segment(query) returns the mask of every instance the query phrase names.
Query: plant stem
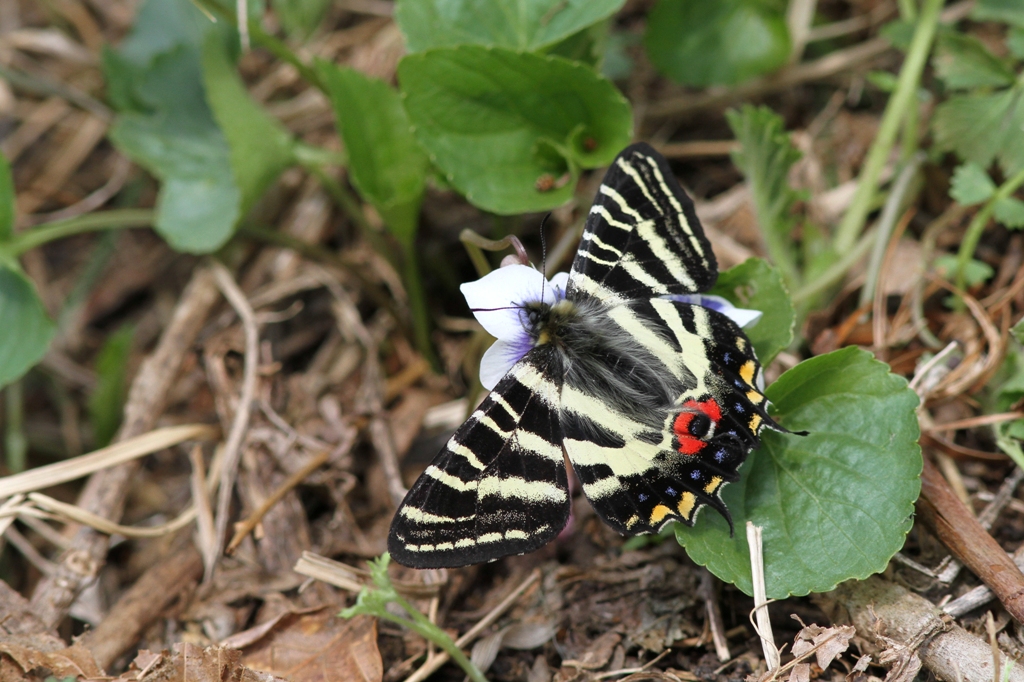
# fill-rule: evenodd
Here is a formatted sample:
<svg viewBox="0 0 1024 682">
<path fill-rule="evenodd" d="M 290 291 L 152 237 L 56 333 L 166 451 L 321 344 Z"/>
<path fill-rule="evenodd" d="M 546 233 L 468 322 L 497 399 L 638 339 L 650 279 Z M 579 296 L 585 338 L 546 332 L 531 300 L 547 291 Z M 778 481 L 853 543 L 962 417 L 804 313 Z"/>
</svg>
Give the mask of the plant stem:
<svg viewBox="0 0 1024 682">
<path fill-rule="evenodd" d="M 917 8 L 914 0 L 898 0 L 898 6 L 900 17 L 903 21 L 912 22 L 916 20 L 917 16 Z"/>
<path fill-rule="evenodd" d="M 906 197 L 912 182 L 925 158 L 924 152 L 920 152 L 912 156 L 897 177 L 877 223 L 877 228 L 874 246 L 867 270 L 865 284 L 861 291 L 859 304 L 863 305 L 873 300 L 874 293 L 885 252 L 888 246 L 891 234 L 899 218 L 903 208 L 907 204 Z"/>
<path fill-rule="evenodd" d="M 8 385 L 5 390 L 5 405 L 6 417 L 4 442 L 6 453 L 6 465 L 10 473 L 19 473 L 25 470 L 27 459 L 27 440 L 24 433 L 24 411 L 22 381 L 20 379 Z"/>
<path fill-rule="evenodd" d="M 316 87 L 323 91 L 324 89 L 315 72 L 304 62 L 283 42 L 265 32 L 257 20 L 251 18 L 248 22 L 249 35 L 254 43 L 265 48 L 280 59 L 296 68 L 302 78 Z M 208 0 L 193 0 L 202 11 L 209 15 L 212 20 L 214 14 L 237 28 L 238 18 L 236 14 L 217 2 Z"/>
<path fill-rule="evenodd" d="M 383 233 L 373 227 L 368 220 L 357 197 L 347 190 L 344 186 L 317 164 L 308 159 L 299 158 L 299 161 L 304 168 L 318 179 L 342 210 L 357 227 L 361 234 L 376 252 L 388 260 L 390 264 L 398 270 L 398 259 L 394 249 L 387 242 Z"/>
<path fill-rule="evenodd" d="M 14 256 L 18 256 L 32 249 L 52 241 L 69 236 L 101 230 L 118 229 L 132 227 L 144 227 L 152 225 L 155 219 L 155 211 L 150 209 L 117 209 L 108 211 L 96 212 L 65 220 L 43 224 L 29 231 L 16 234 L 6 245 L 0 245 L 0 249 Z"/>
<path fill-rule="evenodd" d="M 887 105 L 876 137 L 863 166 L 854 197 L 836 232 L 835 250 L 840 253 L 848 252 L 854 244 L 864 225 L 876 192 L 879 178 L 894 144 L 899 128 L 911 106 L 916 106 L 916 94 L 921 75 L 933 42 L 940 13 L 944 0 L 925 0 L 906 59 L 900 72 L 897 87 Z"/>
<path fill-rule="evenodd" d="M 871 229 L 864 233 L 856 244 L 850 249 L 846 251 L 841 259 L 816 279 L 807 283 L 794 292 L 792 299 L 794 304 L 802 303 L 839 282 L 849 269 L 863 257 L 871 247 L 874 241 L 875 230 Z"/>
<path fill-rule="evenodd" d="M 397 603 L 411 616 L 411 620 L 388 614 L 386 617 L 413 630 L 441 648 L 459 665 L 473 682 L 487 682 L 486 678 L 473 662 L 467 658 L 463 652 L 447 634 L 436 625 L 432 623 L 407 601 L 395 592 L 392 600 Z"/>
<path fill-rule="evenodd" d="M 1011 196 L 1024 182 L 1024 169 L 1023 169 L 1003 183 L 976 214 L 969 225 L 959 249 L 955 282 L 957 289 L 965 290 L 965 273 L 967 264 L 972 257 L 982 234 L 998 202 Z"/>
<path fill-rule="evenodd" d="M 430 322 L 423 290 L 422 280 L 419 268 L 417 255 L 414 244 L 407 244 L 405 250 L 403 261 L 403 276 L 408 296 L 413 326 L 414 340 L 419 352 L 431 365 L 435 371 L 441 371 L 440 363 L 433 350 L 430 335 Z"/>
</svg>

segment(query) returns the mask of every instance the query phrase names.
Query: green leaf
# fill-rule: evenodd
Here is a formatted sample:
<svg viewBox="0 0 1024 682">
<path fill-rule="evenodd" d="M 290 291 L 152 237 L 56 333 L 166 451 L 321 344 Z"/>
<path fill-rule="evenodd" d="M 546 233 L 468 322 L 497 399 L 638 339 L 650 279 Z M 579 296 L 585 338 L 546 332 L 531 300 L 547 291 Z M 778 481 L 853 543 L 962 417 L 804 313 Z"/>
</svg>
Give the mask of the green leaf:
<svg viewBox="0 0 1024 682">
<path fill-rule="evenodd" d="M 879 31 L 879 35 L 886 40 L 894 47 L 904 52 L 908 51 L 913 38 L 916 23 L 897 19 L 884 24 Z"/>
<path fill-rule="evenodd" d="M 18 269 L 16 264 L 0 264 L 0 318 L 9 332 L 0 336 L 0 388 L 18 379 L 41 359 L 46 352 L 55 332 L 55 325 L 49 317 L 33 283 Z"/>
<path fill-rule="evenodd" d="M 4 154 L 0 151 L 0 243 L 11 241 L 13 234 L 15 196 L 11 168 Z"/>
<path fill-rule="evenodd" d="M 134 338 L 134 328 L 130 325 L 124 325 L 109 336 L 97 355 L 94 368 L 97 376 L 97 382 L 88 400 L 90 420 L 93 430 L 95 447 L 103 447 L 110 443 L 121 423 L 127 393 L 126 386 L 127 366 Z"/>
<path fill-rule="evenodd" d="M 205 100 L 198 49 L 180 43 L 176 48 L 153 59 L 151 64 L 137 72 L 140 77 L 133 86 L 134 97 L 147 105 L 145 110 L 125 111 L 117 119 L 109 134 L 116 147 L 163 182 L 157 205 L 156 229 L 175 250 L 197 253 L 209 252 L 217 249 L 229 239 L 241 214 L 242 194 L 234 180 L 228 145 Z M 123 80 L 131 74 L 130 69 L 123 69 L 125 60 L 114 58 L 106 61 L 107 75 Z"/>
<path fill-rule="evenodd" d="M 1011 330 L 1013 334 L 1019 342 L 1024 343 L 1024 317 L 1022 317 L 1012 328 Z"/>
<path fill-rule="evenodd" d="M 171 51 L 181 45 L 190 46 L 197 49 L 202 45 L 205 33 L 211 26 L 211 19 L 205 15 L 192 3 L 179 0 L 145 0 L 139 7 L 131 32 L 119 46 L 117 53 L 130 63 L 140 66 L 148 64 L 156 57 Z"/>
<path fill-rule="evenodd" d="M 716 85 L 734 85 L 759 75 L 774 71 L 786 63 L 792 46 L 783 13 L 759 0 L 716 0 L 712 2 L 699 2 L 684 0 L 660 0 L 648 16 L 645 44 L 652 63 L 664 74 L 681 83 L 697 87 Z"/>
<path fill-rule="evenodd" d="M 210 31 L 202 49 L 203 79 L 207 101 L 214 117 L 228 144 L 230 161 L 235 183 L 241 194 L 240 214 L 244 215 L 266 188 L 283 170 L 294 162 L 292 137 L 283 126 L 252 101 L 228 53 L 223 34 Z"/>
<path fill-rule="evenodd" d="M 283 27 L 290 36 L 301 38 L 308 36 L 318 27 L 330 5 L 330 0 L 272 0 L 271 4 Z"/>
<path fill-rule="evenodd" d="M 1024 90 L 1015 87 L 1010 89 L 994 93 L 973 93 L 951 98 L 937 107 L 933 119 L 933 127 L 936 145 L 941 149 L 954 151 L 962 160 L 971 161 L 984 168 L 988 168 L 994 159 L 998 160 L 1004 172 L 1009 176 L 1024 168 L 1024 136 L 1020 132 L 1024 127 Z"/>
<path fill-rule="evenodd" d="M 579 31 L 556 43 L 538 51 L 544 54 L 562 57 L 571 61 L 578 61 L 599 71 L 609 37 L 612 19 L 608 18 L 600 21 Z"/>
<path fill-rule="evenodd" d="M 866 80 L 880 90 L 887 93 L 892 93 L 897 89 L 898 83 L 898 79 L 896 75 L 888 71 L 873 70 L 866 73 Z"/>
<path fill-rule="evenodd" d="M 788 183 L 788 174 L 791 167 L 801 156 L 785 131 L 783 119 L 767 107 L 746 105 L 739 110 L 726 111 L 727 120 L 741 148 L 732 154 L 733 162 L 744 174 L 749 185 L 754 209 L 768 248 L 769 254 L 788 280 L 794 280 L 797 272 L 792 231 L 794 224 L 790 211 L 798 196 Z"/>
<path fill-rule="evenodd" d="M 922 463 L 916 407 L 919 400 L 903 378 L 890 373 L 888 367 L 864 351 L 852 346 L 802 362 L 768 387 L 767 395 L 774 405 L 773 416 L 789 429 L 810 431 L 806 437 L 764 431 L 761 446 L 740 469 L 741 480 L 724 488 L 723 496 L 737 525 L 732 538 L 725 518 L 706 510 L 692 529 L 677 525 L 677 538 L 693 560 L 750 595 L 752 591 L 750 562 L 744 525 L 749 521 L 763 528 L 766 590 L 770 599 L 827 591 L 847 579 L 861 579 L 885 569 L 891 556 L 901 548 L 912 523 L 914 503 L 919 494 Z"/>
<path fill-rule="evenodd" d="M 227 55 L 225 44 L 238 39 L 221 24 L 213 24 L 189 0 L 147 0 L 141 7 L 133 31 L 118 50 L 104 53 L 104 66 L 111 102 L 121 112 L 109 135 L 117 147 L 163 182 L 157 204 L 156 230 L 177 250 L 198 253 L 214 251 L 230 238 L 240 218 L 283 167 L 291 162 L 291 141 L 284 129 L 250 101 Z"/>
<path fill-rule="evenodd" d="M 337 124 L 348 155 L 350 177 L 362 197 L 375 206 L 393 232 L 407 247 L 412 245 L 418 222 L 418 213 L 425 187 L 428 159 L 415 139 L 399 94 L 383 82 L 366 76 L 350 68 L 341 68 L 320 60 L 316 65 L 317 72 L 328 93 L 337 118 Z"/>
<path fill-rule="evenodd" d="M 444 172 L 449 183 L 479 207 L 502 215 L 550 209 L 569 200 L 580 168 L 593 168 L 608 164 L 631 139 L 632 117 L 629 104 L 611 83 L 586 66 L 557 57 L 515 52 L 507 49 L 465 46 L 456 48 L 441 48 L 405 57 L 399 64 L 398 75 L 405 106 L 418 140 L 427 151 L 433 163 Z"/>
<path fill-rule="evenodd" d="M 960 165 L 954 171 L 951 182 L 950 195 L 953 199 L 964 206 L 968 206 L 984 202 L 992 196 L 996 189 L 995 184 L 984 169 L 975 163 L 968 162 Z"/>
<path fill-rule="evenodd" d="M 1011 229 L 1019 229 L 1024 227 L 1024 202 L 1014 197 L 1008 197 L 999 199 L 995 202 L 993 214 L 996 220 L 1000 223 Z"/>
<path fill-rule="evenodd" d="M 762 311 L 763 315 L 756 325 L 745 330 L 761 363 L 767 366 L 780 351 L 785 349 L 793 340 L 796 314 L 780 272 L 766 261 L 758 258 L 752 258 L 721 273 L 715 285 L 708 293 L 722 296 L 738 307 Z"/>
<path fill-rule="evenodd" d="M 624 0 L 399 0 L 395 12 L 395 18 L 405 37 L 408 51 L 414 53 L 438 47 L 453 47 L 461 45 L 477 45 L 509 48 L 522 51 L 535 51 L 555 44 L 612 15 L 624 4 Z"/>
<path fill-rule="evenodd" d="M 958 32 L 943 32 L 938 36 L 933 65 L 938 75 L 948 89 L 968 89 L 986 86 L 1008 86 L 1014 83 L 1015 77 L 1013 70 L 987 50 L 978 39 Z"/>
<path fill-rule="evenodd" d="M 1019 60 L 1024 60 L 1024 28 L 1020 27 L 1013 27 L 1008 32 L 1006 40 L 1007 47 L 1012 55 Z"/>
<path fill-rule="evenodd" d="M 971 13 L 971 18 L 980 21 L 995 21 L 1007 23 L 1017 27 L 1024 27 L 1024 7 L 1019 0 L 978 0 Z"/>
<path fill-rule="evenodd" d="M 969 259 L 965 268 L 964 275 L 965 284 L 970 287 L 982 283 L 994 275 L 994 269 L 986 263 L 973 259 Z M 946 255 L 934 259 L 934 266 L 945 278 L 952 279 L 958 270 L 958 257 L 954 255 Z"/>
</svg>

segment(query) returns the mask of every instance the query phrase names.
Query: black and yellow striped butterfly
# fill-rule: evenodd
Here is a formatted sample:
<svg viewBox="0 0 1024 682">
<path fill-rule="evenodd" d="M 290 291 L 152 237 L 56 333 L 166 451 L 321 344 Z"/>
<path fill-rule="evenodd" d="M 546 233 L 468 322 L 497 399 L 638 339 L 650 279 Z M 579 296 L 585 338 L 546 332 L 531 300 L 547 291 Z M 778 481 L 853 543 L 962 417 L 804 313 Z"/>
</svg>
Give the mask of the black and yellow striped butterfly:
<svg viewBox="0 0 1024 682">
<path fill-rule="evenodd" d="M 761 367 L 745 334 L 731 318 L 698 302 L 717 280 L 717 262 L 688 197 L 675 180 L 664 158 L 644 142 L 626 148 L 609 168 L 592 208 L 563 294 L 518 302 L 526 346 L 523 354 L 417 480 L 396 513 L 387 544 L 394 560 L 417 568 L 462 566 L 535 550 L 555 537 L 567 522 L 570 508 L 564 450 L 598 516 L 619 532 L 631 535 L 655 532 L 673 520 L 691 525 L 705 504 L 730 517 L 720 495 L 723 484 L 737 480 L 737 471 L 765 427 L 785 431 L 767 415 Z"/>
</svg>

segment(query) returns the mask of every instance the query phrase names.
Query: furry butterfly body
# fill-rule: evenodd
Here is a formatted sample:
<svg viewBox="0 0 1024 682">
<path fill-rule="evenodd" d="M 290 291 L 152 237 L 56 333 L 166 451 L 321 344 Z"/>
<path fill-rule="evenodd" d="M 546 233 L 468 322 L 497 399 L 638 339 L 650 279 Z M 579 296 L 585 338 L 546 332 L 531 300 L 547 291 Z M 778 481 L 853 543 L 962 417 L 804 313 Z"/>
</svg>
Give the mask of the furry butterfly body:
<svg viewBox="0 0 1024 682">
<path fill-rule="evenodd" d="M 631 535 L 654 532 L 673 520 L 692 525 L 703 505 L 730 517 L 719 493 L 758 442 L 762 428 L 782 429 L 767 415 L 760 364 L 740 326 L 701 296 L 717 279 L 717 263 L 688 198 L 673 177 L 664 159 L 646 144 L 637 143 L 624 150 L 609 169 L 592 208 L 565 290 L 516 303 L 523 341 L 513 365 L 416 482 L 397 511 L 389 537 L 389 550 L 398 563 L 419 568 L 460 566 L 536 549 L 554 538 L 567 522 L 570 506 L 564 451 L 598 515 L 619 532 Z"/>
</svg>

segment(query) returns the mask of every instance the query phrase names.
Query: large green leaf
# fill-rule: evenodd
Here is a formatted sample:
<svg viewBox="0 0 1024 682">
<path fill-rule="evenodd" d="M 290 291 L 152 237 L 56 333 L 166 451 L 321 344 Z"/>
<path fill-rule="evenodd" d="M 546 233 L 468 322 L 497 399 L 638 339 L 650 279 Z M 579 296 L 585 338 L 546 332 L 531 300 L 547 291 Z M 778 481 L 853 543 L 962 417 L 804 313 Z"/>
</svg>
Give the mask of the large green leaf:
<svg viewBox="0 0 1024 682">
<path fill-rule="evenodd" d="M 11 169 L 9 163 L 4 155 L 0 151 L 0 243 L 9 241 L 13 235 L 13 229 L 15 196 Z"/>
<path fill-rule="evenodd" d="M 793 339 L 796 316 L 793 305 L 779 270 L 761 258 L 752 258 L 721 273 L 714 287 L 708 293 L 722 296 L 738 307 L 762 311 L 762 317 L 753 327 L 744 330 L 754 347 L 759 361 L 764 365 L 769 364 L 779 352 L 787 348 Z"/>
<path fill-rule="evenodd" d="M 762 528 L 767 596 L 775 598 L 832 590 L 839 582 L 878 573 L 901 547 L 912 524 L 913 505 L 920 492 L 921 453 L 917 442 L 919 431 L 915 410 L 919 400 L 903 378 L 890 373 L 888 367 L 863 350 L 851 347 L 805 361 L 789 371 L 766 390 L 774 406 L 773 416 L 789 429 L 809 431 L 806 437 L 764 431 L 762 448 L 752 453 L 740 470 L 741 480 L 724 488 L 723 497 L 737 526 L 734 536 L 722 515 L 704 510 L 693 529 L 678 525 L 677 538 L 692 559 L 748 594 L 753 590 L 745 524 L 748 520 Z"/>
<path fill-rule="evenodd" d="M 140 75 L 133 88 L 135 98 L 146 104 L 147 109 L 123 112 L 110 131 L 110 138 L 119 149 L 164 182 L 157 203 L 156 229 L 176 250 L 199 253 L 216 250 L 229 239 L 241 214 L 242 194 L 234 180 L 228 144 L 205 100 L 198 49 L 181 44 L 170 52 L 157 56 L 146 68 L 134 71 L 117 55 L 109 53 L 105 63 L 107 76 L 121 81 L 135 73 Z"/>
<path fill-rule="evenodd" d="M 200 253 L 216 250 L 230 238 L 239 219 L 281 169 L 291 161 L 290 141 L 285 130 L 249 100 L 227 54 L 225 43 L 233 34 L 221 25 L 215 25 L 188 0 L 148 0 L 142 4 L 134 29 L 119 50 L 105 52 L 104 67 L 111 103 L 121 112 L 109 135 L 118 148 L 162 181 L 154 227 L 177 250 Z"/>
<path fill-rule="evenodd" d="M 532 51 L 553 45 L 612 15 L 624 4 L 624 0 L 398 0 L 395 17 L 404 35 L 410 54 L 437 47 L 454 47 L 460 45 L 479 45 L 505 47 L 517 50 Z"/>
<path fill-rule="evenodd" d="M 20 270 L 16 264 L 0 263 L 0 318 L 4 324 L 7 333 L 0 335 L 0 388 L 18 379 L 41 359 L 46 352 L 55 332 L 55 325 L 49 317 L 33 283 Z"/>
<path fill-rule="evenodd" d="M 1024 89 L 1018 86 L 994 93 L 977 92 L 951 98 L 937 107 L 933 119 L 933 127 L 936 145 L 941 149 L 954 151 L 963 160 L 973 162 L 986 169 L 994 159 L 998 161 L 1007 175 L 1014 174 L 1024 167 L 1024 112 Z"/>
<path fill-rule="evenodd" d="M 317 71 L 329 94 L 349 160 L 349 175 L 362 197 L 374 205 L 395 235 L 407 246 L 411 246 L 417 226 L 419 209 L 425 186 L 428 159 L 412 134 L 409 120 L 402 105 L 400 95 L 383 82 L 366 76 L 350 68 L 342 68 L 323 61 L 317 63 Z"/>
<path fill-rule="evenodd" d="M 283 126 L 252 101 L 248 94 L 231 58 L 222 35 L 211 30 L 202 48 L 202 67 L 206 98 L 214 117 L 228 144 L 230 162 L 235 182 L 241 193 L 241 211 L 243 215 L 285 168 L 294 162 L 292 137 Z"/>
<path fill-rule="evenodd" d="M 579 169 L 606 166 L 631 139 L 632 119 L 629 104 L 611 83 L 586 66 L 557 57 L 515 52 L 507 49 L 466 46 L 454 48 L 440 48 L 405 57 L 399 65 L 398 75 L 407 111 L 417 137 L 435 165 L 445 173 L 447 180 L 477 206 L 501 215 L 546 210 L 570 200 Z"/>
<path fill-rule="evenodd" d="M 735 85 L 755 76 L 771 72 L 785 64 L 790 52 L 790 40 L 784 16 L 780 9 L 762 0 L 715 0 L 707 3 L 690 0 L 660 0 L 648 17 L 645 42 L 649 58 L 661 72 L 681 83 L 698 87 L 714 85 Z"/>
</svg>

